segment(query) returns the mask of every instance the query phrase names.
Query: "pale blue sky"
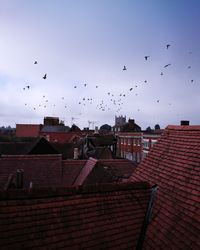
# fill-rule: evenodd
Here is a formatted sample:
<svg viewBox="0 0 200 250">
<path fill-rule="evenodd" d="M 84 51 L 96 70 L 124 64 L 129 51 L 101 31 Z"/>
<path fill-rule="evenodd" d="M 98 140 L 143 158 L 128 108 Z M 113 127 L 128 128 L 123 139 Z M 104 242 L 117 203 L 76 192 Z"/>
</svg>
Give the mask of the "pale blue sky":
<svg viewBox="0 0 200 250">
<path fill-rule="evenodd" d="M 200 34 L 199 30 L 200 16 L 200 1 L 190 0 L 60 0 L 0 0 L 0 125 L 15 125 L 15 123 L 42 123 L 44 116 L 58 116 L 65 121 L 66 125 L 71 125 L 71 118 L 76 117 L 75 123 L 81 127 L 88 126 L 88 120 L 97 122 L 99 126 L 105 123 L 114 125 L 114 115 L 124 115 L 133 119 L 144 128 L 159 123 L 163 128 L 169 124 L 178 124 L 181 119 L 190 120 L 191 124 L 200 124 L 199 112 L 200 108 Z M 143 57 L 147 55 L 150 56 L 147 61 Z M 42 78 L 47 72 L 47 80 Z M 167 43 L 172 45 L 166 50 Z M 124 64 L 128 70 L 123 71 Z M 172 64 L 165 68 L 163 67 L 167 64 Z M 28 84 L 30 89 L 25 88 Z M 34 65 L 36 59 L 38 64 Z"/>
</svg>

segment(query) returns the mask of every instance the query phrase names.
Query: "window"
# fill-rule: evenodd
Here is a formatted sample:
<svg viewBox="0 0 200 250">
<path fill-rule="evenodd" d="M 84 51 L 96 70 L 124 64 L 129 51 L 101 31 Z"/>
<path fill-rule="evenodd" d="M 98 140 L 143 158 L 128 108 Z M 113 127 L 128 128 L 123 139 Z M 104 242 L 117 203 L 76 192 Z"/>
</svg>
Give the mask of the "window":
<svg viewBox="0 0 200 250">
<path fill-rule="evenodd" d="M 148 149 L 149 147 L 149 140 L 148 139 L 144 139 L 143 142 L 143 148 L 144 148 Z"/>
</svg>

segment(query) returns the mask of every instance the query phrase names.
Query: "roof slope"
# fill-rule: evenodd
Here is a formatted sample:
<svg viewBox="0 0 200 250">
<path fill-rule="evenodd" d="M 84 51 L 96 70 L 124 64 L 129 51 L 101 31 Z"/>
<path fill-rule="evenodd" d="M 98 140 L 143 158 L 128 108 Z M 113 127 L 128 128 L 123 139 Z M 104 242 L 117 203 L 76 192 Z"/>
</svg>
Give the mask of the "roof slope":
<svg viewBox="0 0 200 250">
<path fill-rule="evenodd" d="M 124 159 L 117 159 L 109 160 L 105 159 L 103 160 L 98 160 L 97 164 L 95 166 L 89 174 L 88 174 L 83 183 L 83 185 L 94 184 L 106 183 L 115 182 L 123 182 L 128 181 L 129 178 L 132 174 L 136 167 L 136 164 L 128 160 Z"/>
<path fill-rule="evenodd" d="M 59 152 L 44 138 L 38 138 L 40 137 L 32 139 L 31 140 L 27 142 L 0 142 L 0 154 L 3 155 L 15 155 L 38 154 L 58 154 Z"/>
<path fill-rule="evenodd" d="M 57 155 L 52 155 L 13 155 L 0 157 L 0 189 L 4 187 L 8 180 L 10 174 L 15 174 L 18 169 L 24 169 L 24 187 L 26 188 L 30 186 L 31 181 L 34 187 L 40 187 L 57 186 L 61 185 L 62 175 L 62 159 L 61 155 Z"/>
<path fill-rule="evenodd" d="M 149 154 L 136 169 L 131 178 L 132 181 L 137 181 L 142 180 L 151 183 L 156 183 L 159 187 L 158 191 L 151 223 L 148 229 L 145 245 L 148 250 L 149 248 L 154 249 L 200 249 L 200 171 L 200 126 L 168 126 L 157 143 Z"/>
<path fill-rule="evenodd" d="M 151 190 L 148 184 L 144 183 L 128 183 L 117 185 L 91 186 L 77 188 L 36 190 L 13 190 L 6 193 L 0 192 L 0 250 L 17 249 L 71 249 L 69 250 L 78 249 L 135 249 L 140 233 L 147 205 L 149 201 Z"/>
</svg>

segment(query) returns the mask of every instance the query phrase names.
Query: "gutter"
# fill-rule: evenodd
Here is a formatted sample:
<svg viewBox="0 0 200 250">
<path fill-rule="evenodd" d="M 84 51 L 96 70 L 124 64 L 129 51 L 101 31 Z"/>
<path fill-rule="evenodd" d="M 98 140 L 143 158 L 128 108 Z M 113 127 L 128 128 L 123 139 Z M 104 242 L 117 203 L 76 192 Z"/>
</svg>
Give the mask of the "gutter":
<svg viewBox="0 0 200 250">
<path fill-rule="evenodd" d="M 142 226 L 138 241 L 136 246 L 136 250 L 142 250 L 145 237 L 147 229 L 151 219 L 152 211 L 155 198 L 157 190 L 158 185 L 153 185 L 151 189 L 151 193 L 145 214 L 144 220 Z"/>
</svg>

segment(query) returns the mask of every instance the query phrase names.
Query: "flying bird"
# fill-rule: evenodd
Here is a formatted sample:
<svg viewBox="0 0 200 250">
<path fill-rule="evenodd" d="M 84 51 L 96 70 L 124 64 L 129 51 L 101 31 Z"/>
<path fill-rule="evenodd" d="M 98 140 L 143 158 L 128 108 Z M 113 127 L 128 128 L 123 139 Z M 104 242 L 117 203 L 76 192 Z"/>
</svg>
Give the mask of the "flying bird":
<svg viewBox="0 0 200 250">
<path fill-rule="evenodd" d="M 157 100 L 157 103 L 161 102 L 159 101 L 161 100 Z"/>
<path fill-rule="evenodd" d="M 43 79 L 46 79 L 47 78 L 47 74 L 46 73 L 43 77 Z"/>
<path fill-rule="evenodd" d="M 95 87 L 98 88 L 98 86 Z"/>
<path fill-rule="evenodd" d="M 144 56 L 145 60 L 149 59 L 147 58 L 151 56 L 145 56 L 145 58 Z"/>
<path fill-rule="evenodd" d="M 188 66 L 188 69 L 191 69 L 191 66 Z"/>
<path fill-rule="evenodd" d="M 77 88 L 77 86 L 74 86 L 74 88 Z"/>
<path fill-rule="evenodd" d="M 162 71 L 160 75 L 161 75 L 162 77 L 163 73 Z"/>
<path fill-rule="evenodd" d="M 130 88 L 130 91 L 134 90 L 132 89 L 134 88 Z"/>
<path fill-rule="evenodd" d="M 172 64 L 167 64 L 163 67 L 165 68 L 171 65 Z"/>
<path fill-rule="evenodd" d="M 194 81 L 195 80 L 191 80 L 192 84 Z"/>
<path fill-rule="evenodd" d="M 127 70 L 126 66 L 124 66 L 123 70 Z"/>
<path fill-rule="evenodd" d="M 143 81 L 146 83 L 147 83 L 147 80 Z"/>
<path fill-rule="evenodd" d="M 36 62 L 35 60 L 34 64 L 38 64 L 37 60 Z"/>
<path fill-rule="evenodd" d="M 169 44 L 167 44 L 166 46 L 167 50 L 171 45 Z"/>
<path fill-rule="evenodd" d="M 88 84 L 84 84 L 84 87 L 88 86 L 86 85 Z"/>
<path fill-rule="evenodd" d="M 26 89 L 30 89 L 30 86 L 29 85 L 25 86 L 28 88 Z"/>
</svg>

